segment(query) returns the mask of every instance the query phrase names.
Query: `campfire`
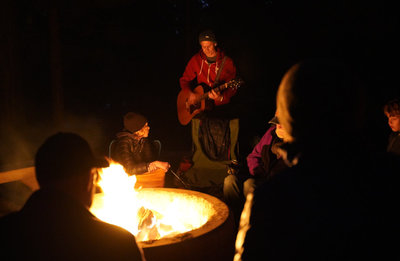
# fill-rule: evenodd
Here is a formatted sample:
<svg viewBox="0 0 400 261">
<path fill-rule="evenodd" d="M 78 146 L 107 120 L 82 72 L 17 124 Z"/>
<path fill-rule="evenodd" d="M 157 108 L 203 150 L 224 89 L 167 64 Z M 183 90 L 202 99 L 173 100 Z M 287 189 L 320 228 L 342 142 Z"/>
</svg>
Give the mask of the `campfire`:
<svg viewBox="0 0 400 261">
<path fill-rule="evenodd" d="M 102 192 L 96 194 L 91 208 L 91 212 L 100 219 L 106 222 L 120 226 L 131 232 L 136 238 L 137 242 L 152 242 L 164 238 L 169 238 L 190 231 L 195 230 L 205 225 L 216 213 L 215 207 L 212 202 L 204 198 L 191 193 L 183 193 L 179 190 L 169 189 L 148 189 L 139 187 L 135 189 L 136 179 L 135 175 L 130 176 L 126 173 L 121 165 L 111 161 L 109 168 L 101 169 L 99 173 L 100 179 L 98 184 Z"/>
</svg>

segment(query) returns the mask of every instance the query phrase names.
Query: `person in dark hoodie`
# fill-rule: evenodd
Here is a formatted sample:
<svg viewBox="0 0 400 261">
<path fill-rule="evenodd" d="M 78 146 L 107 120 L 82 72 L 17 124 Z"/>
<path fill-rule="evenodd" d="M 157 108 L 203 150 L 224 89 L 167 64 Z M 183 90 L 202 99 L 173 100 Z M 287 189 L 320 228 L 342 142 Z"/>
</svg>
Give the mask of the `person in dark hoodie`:
<svg viewBox="0 0 400 261">
<path fill-rule="evenodd" d="M 168 171 L 170 165 L 168 162 L 158 161 L 160 143 L 153 141 L 148 138 L 150 128 L 147 118 L 141 114 L 133 112 L 129 112 L 123 116 L 123 122 L 124 126 L 122 130 L 116 134 L 116 138 L 111 149 L 111 159 L 121 164 L 129 175 L 140 174 L 153 171 L 159 168 Z"/>
<path fill-rule="evenodd" d="M 77 134 L 65 132 L 59 132 L 47 138 L 37 151 L 35 157 L 35 173 L 40 189 L 33 193 L 20 211 L 10 213 L 0 219 L 0 238 L 1 260 L 36 260 L 51 261 L 55 260 L 64 261 L 74 260 L 78 261 L 103 260 L 145 261 L 144 251 L 137 243 L 134 235 L 122 228 L 102 221 L 95 217 L 90 211 L 94 197 L 96 185 L 99 177 L 97 169 L 108 167 L 109 163 L 103 158 L 96 157 L 86 140 Z"/>
</svg>

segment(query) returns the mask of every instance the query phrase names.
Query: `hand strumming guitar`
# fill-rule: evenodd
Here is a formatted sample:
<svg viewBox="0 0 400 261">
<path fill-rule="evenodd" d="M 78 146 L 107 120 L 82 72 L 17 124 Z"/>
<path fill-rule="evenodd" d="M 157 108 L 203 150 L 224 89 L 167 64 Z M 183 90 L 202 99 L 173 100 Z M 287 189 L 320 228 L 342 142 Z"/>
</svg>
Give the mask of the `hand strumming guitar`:
<svg viewBox="0 0 400 261">
<path fill-rule="evenodd" d="M 187 125 L 195 115 L 205 110 L 205 99 L 208 98 L 212 99 L 219 104 L 229 102 L 229 97 L 222 93 L 222 91 L 229 88 L 235 90 L 243 84 L 243 80 L 236 78 L 228 82 L 217 86 L 205 93 L 202 85 L 198 85 L 193 91 L 186 90 L 181 90 L 178 95 L 177 102 L 177 109 L 179 122 L 183 125 Z"/>
<path fill-rule="evenodd" d="M 223 95 L 221 95 L 221 92 L 218 92 L 214 90 L 212 90 L 208 93 L 208 97 L 211 99 L 221 101 L 223 100 Z"/>
<path fill-rule="evenodd" d="M 201 98 L 201 95 L 197 93 L 192 92 L 189 94 L 188 101 L 189 105 L 194 105 L 198 103 Z M 208 94 L 208 98 L 215 100 L 217 100 L 222 101 L 223 97 L 220 92 L 214 91 L 216 90 L 211 90 Z"/>
</svg>

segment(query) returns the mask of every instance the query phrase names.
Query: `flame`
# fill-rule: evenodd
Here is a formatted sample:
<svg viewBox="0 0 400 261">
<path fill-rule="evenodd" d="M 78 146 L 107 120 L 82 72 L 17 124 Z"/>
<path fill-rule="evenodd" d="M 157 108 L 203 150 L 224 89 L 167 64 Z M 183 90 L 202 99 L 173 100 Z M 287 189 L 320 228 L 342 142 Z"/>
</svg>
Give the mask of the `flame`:
<svg viewBox="0 0 400 261">
<path fill-rule="evenodd" d="M 124 228 L 135 235 L 137 241 L 141 241 L 156 240 L 165 237 L 169 237 L 198 228 L 205 224 L 215 211 L 211 203 L 203 199 L 186 194 L 172 193 L 168 197 L 163 194 L 146 192 L 140 188 L 135 189 L 136 179 L 135 175 L 130 176 L 124 171 L 123 166 L 115 162 L 111 161 L 110 166 L 99 171 L 100 179 L 98 184 L 102 192 L 95 195 L 95 199 L 90 210 L 95 216 L 104 221 Z"/>
</svg>

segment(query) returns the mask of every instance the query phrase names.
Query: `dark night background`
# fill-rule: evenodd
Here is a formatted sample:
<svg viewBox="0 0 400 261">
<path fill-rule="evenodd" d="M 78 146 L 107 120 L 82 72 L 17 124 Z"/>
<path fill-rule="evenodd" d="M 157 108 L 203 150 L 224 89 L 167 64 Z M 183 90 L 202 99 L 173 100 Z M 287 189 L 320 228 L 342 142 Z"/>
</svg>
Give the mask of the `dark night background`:
<svg viewBox="0 0 400 261">
<path fill-rule="evenodd" d="M 240 114 L 241 153 L 247 153 L 252 137 L 263 134 L 275 109 L 275 95 L 281 78 L 287 69 L 297 61 L 313 56 L 320 57 L 328 55 L 345 59 L 359 76 L 367 94 L 368 142 L 378 149 L 384 149 L 389 129 L 381 107 L 387 100 L 399 94 L 398 76 L 399 66 L 398 14 L 392 1 L 275 1 L 159 0 L 155 1 L 117 0 L 35 0 L 8 0 L 0 2 L 0 171 L 32 165 L 33 154 L 46 137 L 58 130 L 77 132 L 87 139 L 99 154 L 106 154 L 109 141 L 121 127 L 121 114 L 128 110 L 140 111 L 148 117 L 151 127 L 150 136 L 162 140 L 166 161 L 172 155 L 177 156 L 191 148 L 190 126 L 180 126 L 176 112 L 176 98 L 179 91 L 179 79 L 190 57 L 199 50 L 197 34 L 204 28 L 213 28 L 222 47 L 236 64 L 238 73 L 246 82 L 232 102 Z"/>
</svg>

